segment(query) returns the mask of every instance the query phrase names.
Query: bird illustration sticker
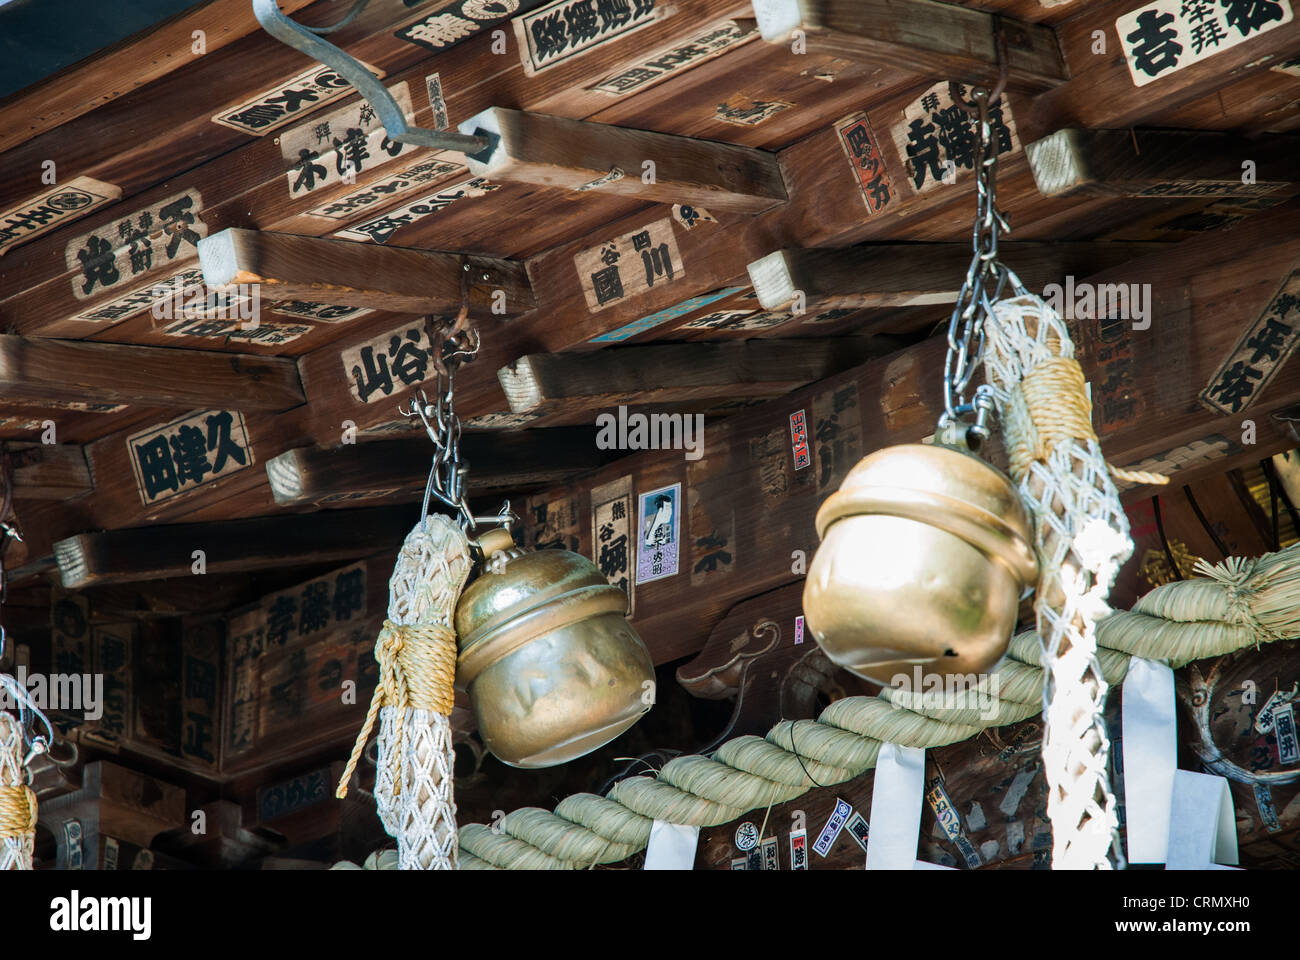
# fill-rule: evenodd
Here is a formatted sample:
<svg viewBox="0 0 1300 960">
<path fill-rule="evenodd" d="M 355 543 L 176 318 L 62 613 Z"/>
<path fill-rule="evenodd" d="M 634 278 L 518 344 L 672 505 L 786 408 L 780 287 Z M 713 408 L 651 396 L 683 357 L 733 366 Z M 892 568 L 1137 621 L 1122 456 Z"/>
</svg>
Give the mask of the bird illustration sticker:
<svg viewBox="0 0 1300 960">
<path fill-rule="evenodd" d="M 681 487 L 680 483 L 639 495 L 639 515 L 636 581 L 639 585 L 678 574 Z"/>
</svg>

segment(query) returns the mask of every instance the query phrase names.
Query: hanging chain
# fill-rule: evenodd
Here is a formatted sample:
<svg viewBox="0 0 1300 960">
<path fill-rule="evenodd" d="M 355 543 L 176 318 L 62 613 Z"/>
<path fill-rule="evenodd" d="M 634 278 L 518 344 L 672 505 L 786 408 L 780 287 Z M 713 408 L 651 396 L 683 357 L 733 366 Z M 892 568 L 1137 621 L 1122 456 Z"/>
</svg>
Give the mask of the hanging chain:
<svg viewBox="0 0 1300 960">
<path fill-rule="evenodd" d="M 939 422 L 940 431 L 961 431 L 972 448 L 989 437 L 988 421 L 994 407 L 991 388 L 984 384 L 976 389 L 973 399 L 966 399 L 970 383 L 983 358 L 985 321 L 1008 284 L 1017 296 L 1027 293 L 1017 274 L 999 260 L 998 245 L 1000 234 L 1011 230 L 997 203 L 998 143 L 992 129 L 991 108 L 997 104 L 1007 79 L 1005 36 L 997 26 L 995 40 L 1001 74 L 994 90 L 974 89 L 972 103 L 965 102 L 959 84 L 949 83 L 950 99 L 971 115 L 978 139 L 978 162 L 975 169 L 977 208 L 972 234 L 973 255 L 949 322 L 944 375 L 944 412 Z M 973 413 L 976 423 L 967 426 L 959 421 Z"/>
</svg>

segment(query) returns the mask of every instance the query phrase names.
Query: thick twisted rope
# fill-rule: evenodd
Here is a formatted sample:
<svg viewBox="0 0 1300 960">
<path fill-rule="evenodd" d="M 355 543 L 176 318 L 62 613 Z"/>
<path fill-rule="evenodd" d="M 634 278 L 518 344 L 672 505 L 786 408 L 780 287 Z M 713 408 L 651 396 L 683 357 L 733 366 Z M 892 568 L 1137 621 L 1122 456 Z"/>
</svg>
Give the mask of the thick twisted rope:
<svg viewBox="0 0 1300 960">
<path fill-rule="evenodd" d="M 36 796 L 26 783 L 24 760 L 24 740 L 20 724 L 10 713 L 0 711 L 0 870 L 31 870 L 33 866 L 33 851 L 38 810 Z"/>
<path fill-rule="evenodd" d="M 751 810 L 794 799 L 816 786 L 829 786 L 852 780 L 873 768 L 882 742 L 932 749 L 964 740 L 985 729 L 1027 719 L 1041 712 L 1044 683 L 1043 652 L 1036 632 L 1016 635 L 997 671 L 999 696 L 992 704 L 976 695 L 939 708 L 887 687 L 878 697 L 853 697 L 833 702 L 816 720 L 780 721 L 762 738 L 747 735 L 724 743 L 711 757 L 685 756 L 671 760 L 654 778 L 636 777 L 618 782 L 605 797 L 582 793 L 563 799 L 553 812 L 525 807 L 504 816 L 495 829 L 472 823 L 460 828 L 461 869 L 577 869 L 621 861 L 644 848 L 654 819 L 704 827 L 730 822 Z M 1097 625 L 1097 661 L 1106 684 L 1122 684 L 1131 657 L 1162 660 L 1177 668 L 1195 660 L 1300 635 L 1300 549 L 1300 545 L 1253 560 L 1232 559 L 1214 567 L 1201 563 L 1196 570 L 1208 579 L 1181 581 L 1154 589 L 1129 612 L 1116 612 Z"/>
</svg>

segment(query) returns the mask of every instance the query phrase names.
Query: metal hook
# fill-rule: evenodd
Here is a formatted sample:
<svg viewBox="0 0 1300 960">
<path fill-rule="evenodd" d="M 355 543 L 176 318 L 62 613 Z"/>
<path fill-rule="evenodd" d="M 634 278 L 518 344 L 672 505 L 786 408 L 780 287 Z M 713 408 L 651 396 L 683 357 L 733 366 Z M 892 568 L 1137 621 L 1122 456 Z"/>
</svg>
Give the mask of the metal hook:
<svg viewBox="0 0 1300 960">
<path fill-rule="evenodd" d="M 981 117 L 979 101 L 982 97 L 986 97 L 986 107 L 990 108 L 997 104 L 1004 91 L 1008 80 L 1009 68 L 1007 54 L 1007 42 L 1000 15 L 993 14 L 992 25 L 993 39 L 999 72 L 997 81 L 991 91 L 987 91 L 982 88 L 976 88 L 973 92 L 973 100 L 967 101 L 957 90 L 958 84 L 954 81 L 949 82 L 949 97 L 972 117 Z"/>
</svg>

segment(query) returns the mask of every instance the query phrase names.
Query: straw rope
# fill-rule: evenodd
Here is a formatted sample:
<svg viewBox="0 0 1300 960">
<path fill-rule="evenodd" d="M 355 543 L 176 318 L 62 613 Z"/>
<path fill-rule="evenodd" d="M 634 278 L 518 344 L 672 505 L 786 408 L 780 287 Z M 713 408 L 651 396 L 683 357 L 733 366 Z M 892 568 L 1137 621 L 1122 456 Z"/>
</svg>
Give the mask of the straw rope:
<svg viewBox="0 0 1300 960">
<path fill-rule="evenodd" d="M 873 768 L 882 742 L 929 748 L 963 741 L 985 729 L 1025 720 L 1041 712 L 1044 677 L 1041 644 L 1035 632 L 1016 635 L 998 668 L 997 700 L 937 707 L 887 687 L 878 697 L 851 697 L 831 703 L 817 720 L 779 721 L 764 737 L 746 736 L 727 741 L 711 757 L 683 756 L 668 762 L 655 778 L 635 777 L 619 781 L 605 797 L 581 793 L 562 800 L 553 813 L 537 808 L 519 808 L 498 821 L 496 829 L 472 823 L 460 829 L 460 869 L 577 869 L 621 861 L 644 848 L 654 819 L 706 827 L 729 822 L 752 810 L 795 799 L 817 785 L 830 786 L 851 780 Z M 1131 612 L 1116 612 L 1097 625 L 1098 661 L 1107 684 L 1122 684 L 1131 657 L 1167 661 L 1174 669 L 1196 660 L 1300 635 L 1300 544 L 1257 559 L 1233 558 L 1219 565 L 1197 564 L 1196 572 L 1206 579 L 1180 581 L 1156 588 L 1137 602 Z M 389 868 L 394 861 L 382 855 L 367 861 L 367 867 Z"/>
<path fill-rule="evenodd" d="M 24 741 L 20 725 L 12 715 L 6 712 L 0 712 L 0 870 L 31 870 L 33 866 L 33 853 L 38 809 L 36 796 L 27 784 L 23 759 Z"/>
</svg>

